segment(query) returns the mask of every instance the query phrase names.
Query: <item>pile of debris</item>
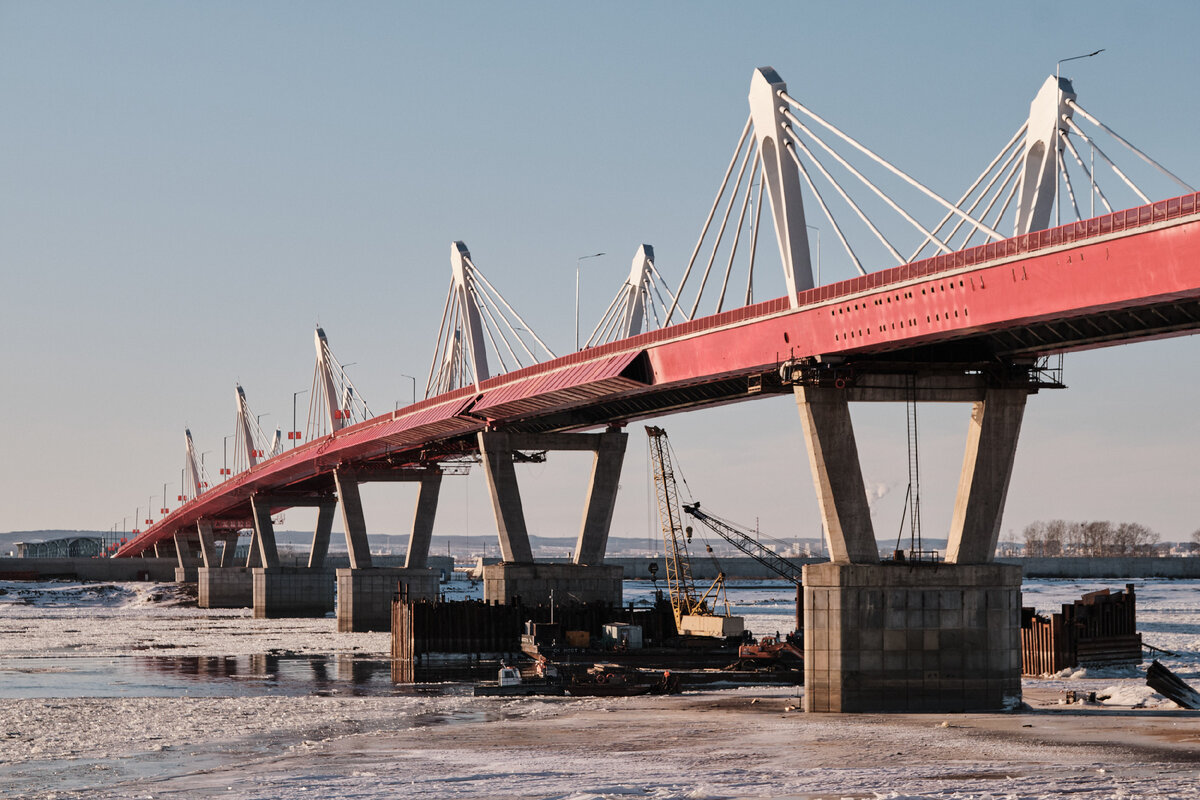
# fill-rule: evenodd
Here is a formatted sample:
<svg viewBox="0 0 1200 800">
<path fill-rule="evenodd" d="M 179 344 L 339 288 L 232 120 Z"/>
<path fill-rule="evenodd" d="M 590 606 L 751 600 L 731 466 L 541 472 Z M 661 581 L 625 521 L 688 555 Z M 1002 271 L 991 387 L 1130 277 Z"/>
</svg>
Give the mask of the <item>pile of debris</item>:
<svg viewBox="0 0 1200 800">
<path fill-rule="evenodd" d="M 1142 663 L 1142 640 L 1136 628 L 1136 599 L 1133 584 L 1127 584 L 1124 591 L 1111 592 L 1106 589 L 1086 594 L 1079 600 L 1062 606 L 1062 612 L 1047 616 L 1037 615 L 1034 608 L 1022 608 L 1022 674 L 1032 676 L 1054 674 L 1064 669 L 1085 666 L 1136 664 Z"/>
</svg>

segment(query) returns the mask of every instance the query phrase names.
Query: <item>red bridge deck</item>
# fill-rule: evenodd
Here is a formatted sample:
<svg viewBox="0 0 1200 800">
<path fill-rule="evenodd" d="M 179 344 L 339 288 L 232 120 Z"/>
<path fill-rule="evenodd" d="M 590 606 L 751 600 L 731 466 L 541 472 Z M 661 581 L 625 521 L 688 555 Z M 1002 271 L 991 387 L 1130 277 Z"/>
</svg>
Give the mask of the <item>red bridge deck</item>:
<svg viewBox="0 0 1200 800">
<path fill-rule="evenodd" d="M 920 261 L 799 293 L 795 310 L 783 297 L 639 335 L 491 378 L 479 385 L 440 395 L 289 450 L 222 483 L 168 515 L 118 550 L 117 556 L 133 556 L 206 518 L 218 527 L 248 527 L 251 493 L 325 489 L 335 467 L 397 467 L 473 448 L 472 436 L 489 425 L 527 431 L 576 430 L 754 397 L 747 379 L 773 375 L 784 360 L 820 355 L 872 361 L 986 363 L 1183 334 L 1200 330 L 1200 197 L 1198 193 Z"/>
</svg>

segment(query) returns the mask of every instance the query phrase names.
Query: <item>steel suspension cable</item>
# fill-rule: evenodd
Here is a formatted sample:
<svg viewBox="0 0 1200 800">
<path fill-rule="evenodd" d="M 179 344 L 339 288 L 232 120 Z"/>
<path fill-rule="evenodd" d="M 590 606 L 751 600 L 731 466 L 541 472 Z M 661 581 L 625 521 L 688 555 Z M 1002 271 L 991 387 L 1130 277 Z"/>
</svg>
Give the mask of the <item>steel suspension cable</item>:
<svg viewBox="0 0 1200 800">
<path fill-rule="evenodd" d="M 1067 170 L 1065 161 L 1062 156 L 1062 148 L 1056 148 L 1058 167 L 1059 173 L 1062 177 L 1065 183 L 1069 198 L 1077 220 L 1083 219 L 1078 206 L 1068 170 Z M 1059 138 L 1063 140 L 1067 138 L 1065 133 L 1059 131 Z"/>
<path fill-rule="evenodd" d="M 1020 126 L 1015 134 L 981 173 L 975 181 L 963 194 L 956 203 L 956 207 L 961 207 L 963 203 L 979 186 L 997 164 L 1027 130 L 1027 121 Z M 936 235 L 954 215 L 948 212 L 931 232 Z M 926 238 L 909 259 L 909 263 L 914 260 L 931 240 Z M 946 238 L 948 243 L 964 221 L 960 218 L 957 224 Z M 981 198 L 986 195 L 997 178 L 993 177 L 992 181 L 981 193 Z M 997 175 L 1002 174 L 1007 165 L 1000 167 Z M 1020 149 L 1016 149 L 1009 158 L 1010 161 Z M 973 205 L 967 214 L 972 213 Z M 974 205 L 978 205 L 978 199 Z"/>
<path fill-rule="evenodd" d="M 876 154 L 791 97 L 785 92 L 778 92 L 781 99 L 807 115 L 870 158 L 951 212 L 965 219 L 973 225 L 982 229 L 997 240 L 1005 238 L 955 207 L 946 200 Z M 783 109 L 784 116 L 792 116 L 788 110 Z"/>
<path fill-rule="evenodd" d="M 1022 163 L 1019 161 L 1013 164 L 1008 174 L 996 188 L 996 190 L 980 215 L 981 218 L 986 218 L 1001 196 L 1006 188 L 1010 188 L 1009 201 L 1020 183 L 1018 176 L 1021 171 Z M 960 249 L 967 249 L 972 238 L 979 232 L 973 229 L 968 231 Z M 999 225 L 999 216 L 993 223 L 994 227 Z M 1007 201 L 1002 208 L 1001 215 L 1008 205 Z"/>
<path fill-rule="evenodd" d="M 687 264 L 677 292 L 667 314 L 667 325 L 669 325 L 691 272 L 695 261 L 724 192 L 730 176 L 752 126 L 752 116 L 748 116 L 747 120 L 734 152 L 721 183 L 719 190 L 704 224 L 699 239 Z"/>
<path fill-rule="evenodd" d="M 1164 167 L 1088 112 L 1071 99 L 1067 99 L 1065 103 L 1093 124 L 1098 126 L 1145 161 L 1157 169 L 1166 176 L 1177 183 L 1188 192 L 1195 192 L 1194 188 L 1180 179 Z"/>
<path fill-rule="evenodd" d="M 737 251 L 754 182 L 754 177 L 758 174 L 762 159 L 756 157 L 753 163 L 736 226 L 730 252 L 717 302 L 716 313 L 721 312 Z"/>
<path fill-rule="evenodd" d="M 744 305 L 750 305 L 753 298 L 753 279 L 756 256 L 757 242 L 762 210 L 762 198 L 764 185 L 760 175 L 756 200 L 755 217 L 752 225 L 746 291 Z"/>
<path fill-rule="evenodd" d="M 950 248 L 921 225 L 889 196 L 864 176 L 814 133 L 796 117 L 785 111 L 785 115 L 796 125 L 816 142 L 844 168 L 857 178 L 890 207 L 947 253 L 951 252 Z M 907 263 L 899 253 L 867 219 L 856 205 L 855 209 L 897 261 L 900 265 Z M 804 148 L 810 159 L 816 159 Z M 795 137 L 799 146 L 804 147 L 797 137 Z M 847 196 L 842 192 L 844 198 Z"/>
<path fill-rule="evenodd" d="M 1104 152 L 1100 147 L 1085 134 L 1073 120 L 1068 117 L 1063 117 L 1069 126 L 1084 141 L 1089 143 L 1093 149 L 1125 183 L 1145 204 L 1149 204 L 1150 200 L 1145 194 L 1141 192 L 1125 174 Z"/>
<path fill-rule="evenodd" d="M 899 253 L 873 223 L 839 183 L 805 144 L 793 131 L 785 128 L 787 146 L 798 166 L 802 164 L 794 148 L 799 147 L 823 176 L 834 188 L 842 199 L 847 203 L 860 219 L 872 232 L 900 264 L 904 263 Z M 814 195 L 819 194 L 810 178 L 806 178 Z M 867 274 L 856 258 L 855 263 L 861 275 Z M 831 222 L 833 217 L 821 199 L 822 205 Z M 802 172 L 807 176 L 807 171 L 801 167 Z"/>
<path fill-rule="evenodd" d="M 452 279 L 449 287 L 444 305 L 440 324 L 438 338 L 435 348 L 426 387 L 426 398 L 428 398 L 430 390 L 433 384 L 433 379 L 434 373 L 437 368 L 443 342 L 443 337 L 447 331 L 447 315 L 450 309 L 451 300 L 454 293 L 454 283 Z"/>
<path fill-rule="evenodd" d="M 533 330 L 506 300 L 500 292 L 493 287 L 482 272 L 468 259 L 464 259 L 471 267 L 473 272 L 492 293 L 524 328 L 552 359 L 556 357 L 552 350 L 546 346 Z"/>
<path fill-rule="evenodd" d="M 837 222 L 800 159 L 791 141 L 785 141 L 785 148 L 790 155 L 809 188 L 813 194 L 834 231 L 860 275 L 867 275 L 865 271 Z"/>
<path fill-rule="evenodd" d="M 704 272 L 702 276 L 700 286 L 688 317 L 695 318 L 710 273 L 725 232 L 734 201 L 740 189 L 746 168 L 752 155 L 757 162 L 758 157 L 758 147 L 755 143 L 755 147 L 746 147 L 746 153 L 741 162 L 735 184 L 730 194 L 714 244 Z M 682 285 L 679 290 L 682 294 Z"/>
<path fill-rule="evenodd" d="M 1089 178 L 1089 183 L 1092 189 L 1100 198 L 1108 213 L 1112 213 L 1112 208 L 1101 188 L 1096 182 L 1093 174 L 1081 159 L 1080 155 L 1075 147 L 1068 137 L 1063 140 L 1067 148 L 1074 158 L 1079 166 Z"/>
</svg>

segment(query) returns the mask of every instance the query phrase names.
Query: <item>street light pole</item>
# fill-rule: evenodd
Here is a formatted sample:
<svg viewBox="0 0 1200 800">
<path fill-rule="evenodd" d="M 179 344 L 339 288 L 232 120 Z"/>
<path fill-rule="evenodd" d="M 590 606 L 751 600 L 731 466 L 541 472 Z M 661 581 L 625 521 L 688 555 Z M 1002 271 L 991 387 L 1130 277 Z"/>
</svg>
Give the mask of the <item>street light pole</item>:
<svg viewBox="0 0 1200 800">
<path fill-rule="evenodd" d="M 226 480 L 230 474 L 228 466 L 227 455 L 227 442 L 229 438 L 233 438 L 233 434 L 223 437 L 223 458 L 222 477 L 222 481 Z"/>
<path fill-rule="evenodd" d="M 297 418 L 296 413 L 297 399 L 299 395 L 308 393 L 311 390 L 304 390 L 293 393 L 293 428 L 288 437 L 293 440 L 293 448 L 295 448 L 299 439 L 299 432 L 297 428 Z"/>
<path fill-rule="evenodd" d="M 575 351 L 579 352 L 579 311 L 580 281 L 581 261 L 605 255 L 604 251 L 588 255 L 577 257 L 576 281 L 575 292 Z"/>
<path fill-rule="evenodd" d="M 1061 144 L 1055 141 L 1055 157 L 1056 161 L 1055 168 L 1056 173 L 1054 202 L 1055 206 L 1055 223 L 1056 227 L 1061 223 L 1061 211 L 1059 205 L 1059 186 L 1061 179 L 1059 172 L 1061 164 Z M 1060 105 L 1062 93 L 1060 81 L 1060 72 L 1061 64 L 1070 61 L 1093 57 L 1104 51 L 1105 47 L 1090 53 L 1062 59 L 1056 62 L 1056 84 L 1057 98 Z"/>
<path fill-rule="evenodd" d="M 806 225 L 807 228 L 817 231 L 817 245 L 816 250 L 817 260 L 816 281 L 816 285 L 820 286 L 821 256 L 821 231 L 819 227 L 811 225 Z"/>
<path fill-rule="evenodd" d="M 401 373 L 399 377 L 408 378 L 412 383 L 412 400 L 410 405 L 415 404 L 415 400 L 416 378 L 413 376 Z"/>
</svg>

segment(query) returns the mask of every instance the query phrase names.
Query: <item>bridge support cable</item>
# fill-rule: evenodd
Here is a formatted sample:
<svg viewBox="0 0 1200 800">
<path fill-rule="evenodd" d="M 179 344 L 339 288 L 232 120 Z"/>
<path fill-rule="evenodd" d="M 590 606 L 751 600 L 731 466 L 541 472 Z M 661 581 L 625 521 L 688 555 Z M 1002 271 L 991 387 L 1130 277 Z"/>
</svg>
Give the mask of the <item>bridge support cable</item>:
<svg viewBox="0 0 1200 800">
<path fill-rule="evenodd" d="M 995 183 L 1016 157 L 1020 150 L 1015 146 L 1026 131 L 1027 123 L 1024 123 L 964 193 L 954 205 L 959 208 L 973 195 L 989 174 L 995 173 L 987 185 L 980 192 L 978 197 L 971 206 L 964 210 L 973 217 L 975 209 L 989 193 Z M 949 211 L 933 229 L 932 233 L 936 235 L 955 215 Z M 948 244 L 966 220 L 959 217 L 945 240 Z M 926 237 L 908 260 L 915 261 L 932 239 Z M 996 168 L 1007 153 L 1007 158 L 997 171 Z M 985 219 L 986 213 L 979 215 L 978 219 Z"/>
<path fill-rule="evenodd" d="M 856 270 L 862 275 L 867 274 L 861 262 L 851 246 L 841 228 L 809 174 L 791 142 L 788 142 L 786 148 L 799 171 L 818 203 L 827 220 L 837 236 Z"/>
<path fill-rule="evenodd" d="M 998 240 L 1004 237 L 977 220 L 881 157 L 816 114 L 783 91 L 778 96 L 794 108 L 803 113 L 906 183 L 951 213 L 963 219 L 977 229 Z M 785 110 L 783 115 L 793 122 L 797 121 L 795 115 Z"/>
<path fill-rule="evenodd" d="M 1021 163 L 1016 157 L 1022 152 L 1017 148 L 1012 154 L 1010 171 L 995 189 L 988 202 L 979 216 L 986 219 L 1002 195 L 1004 195 L 1004 201 L 992 222 L 992 227 L 999 227 L 1000 222 L 1011 203 L 1020 186 L 1019 176 L 1021 168 Z M 977 232 L 973 230 L 967 232 L 966 236 L 960 245 L 958 249 L 966 249 Z M 1007 188 L 1007 195 L 1003 194 Z"/>
<path fill-rule="evenodd" d="M 1064 135 L 1062 139 L 1063 144 L 1073 157 L 1079 167 L 1088 178 L 1093 198 L 1098 196 L 1108 213 L 1112 213 L 1112 208 L 1107 198 L 1099 185 L 1096 183 L 1094 175 L 1084 163 L 1073 142 L 1071 142 L 1070 138 Z M 1094 198 L 1092 204 L 1094 207 Z"/>
<path fill-rule="evenodd" d="M 1122 137 L 1098 119 L 1085 110 L 1073 99 L 1066 99 L 1066 104 L 1088 121 L 1100 128 L 1162 174 L 1172 180 L 1187 192 L 1195 192 L 1194 188 L 1179 178 L 1145 153 Z"/>
<path fill-rule="evenodd" d="M 1071 205 L 1077 219 L 1083 219 L 1076 198 L 1069 171 L 1067 170 L 1061 146 L 1057 151 L 1058 165 L 1058 172 L 1062 177 L 1068 196 Z"/>
<path fill-rule="evenodd" d="M 735 201 L 740 190 L 747 166 L 753 161 L 755 168 L 751 170 L 751 184 L 757 167 L 758 155 L 757 147 L 748 147 L 739 169 L 737 177 L 724 211 L 721 222 L 716 235 L 712 250 L 701 278 L 700 284 L 695 300 L 689 313 L 689 318 L 695 318 L 701 299 L 726 231 L 730 215 Z M 749 184 L 747 184 L 747 194 L 749 194 Z M 724 290 L 724 285 L 721 293 L 723 298 Z M 737 249 L 735 240 L 734 249 Z"/>
<path fill-rule="evenodd" d="M 752 128 L 752 115 L 747 120 L 725 173 L 691 256 L 688 261 L 671 305 L 667 312 L 667 325 L 670 325 L 684 287 L 688 281 L 696 259 L 702 247 L 713 218 L 727 187 L 729 178 Z M 685 321 L 691 319 L 690 315 L 685 315 Z"/>
<path fill-rule="evenodd" d="M 919 232 L 923 234 L 944 252 L 950 252 L 950 248 L 930 231 L 926 229 L 911 215 L 886 193 L 843 158 L 794 115 L 785 110 L 784 117 L 823 148 L 834 160 Z M 857 205 L 852 203 L 840 185 L 830 177 L 828 171 L 821 167 L 822 174 L 833 183 L 845 200 L 852 205 L 861 218 L 900 265 L 906 263 L 901 255 L 866 216 Z M 806 155 L 816 164 L 820 164 L 808 148 L 804 147 Z M 794 142 L 803 146 L 795 131 L 789 131 Z"/>
<path fill-rule="evenodd" d="M 852 200 L 842 186 L 830 174 L 821 162 L 814 156 L 809 148 L 798 138 L 793 136 L 786 143 L 789 152 L 808 183 L 810 189 L 818 199 L 827 218 L 838 231 L 844 245 L 848 246 L 827 205 L 822 198 L 796 152 L 797 147 L 801 149 L 826 180 L 832 185 L 839 195 L 851 208 L 895 259 L 900 264 L 905 263 L 899 253 L 870 220 L 861 207 Z M 855 266 L 862 275 L 867 274 L 856 258 Z"/>
<path fill-rule="evenodd" d="M 1092 149 L 1139 198 L 1145 204 L 1152 202 L 1107 155 L 1093 140 L 1084 133 L 1074 121 L 1065 116 L 1064 121 L 1076 135 L 1089 144 Z"/>
<path fill-rule="evenodd" d="M 465 244 L 460 241 L 451 245 L 451 284 L 444 307 L 425 394 L 429 397 L 473 384 L 478 388 L 481 382 L 490 378 L 489 349 L 504 371 L 528 366 L 555 355 L 473 262 Z"/>
</svg>

